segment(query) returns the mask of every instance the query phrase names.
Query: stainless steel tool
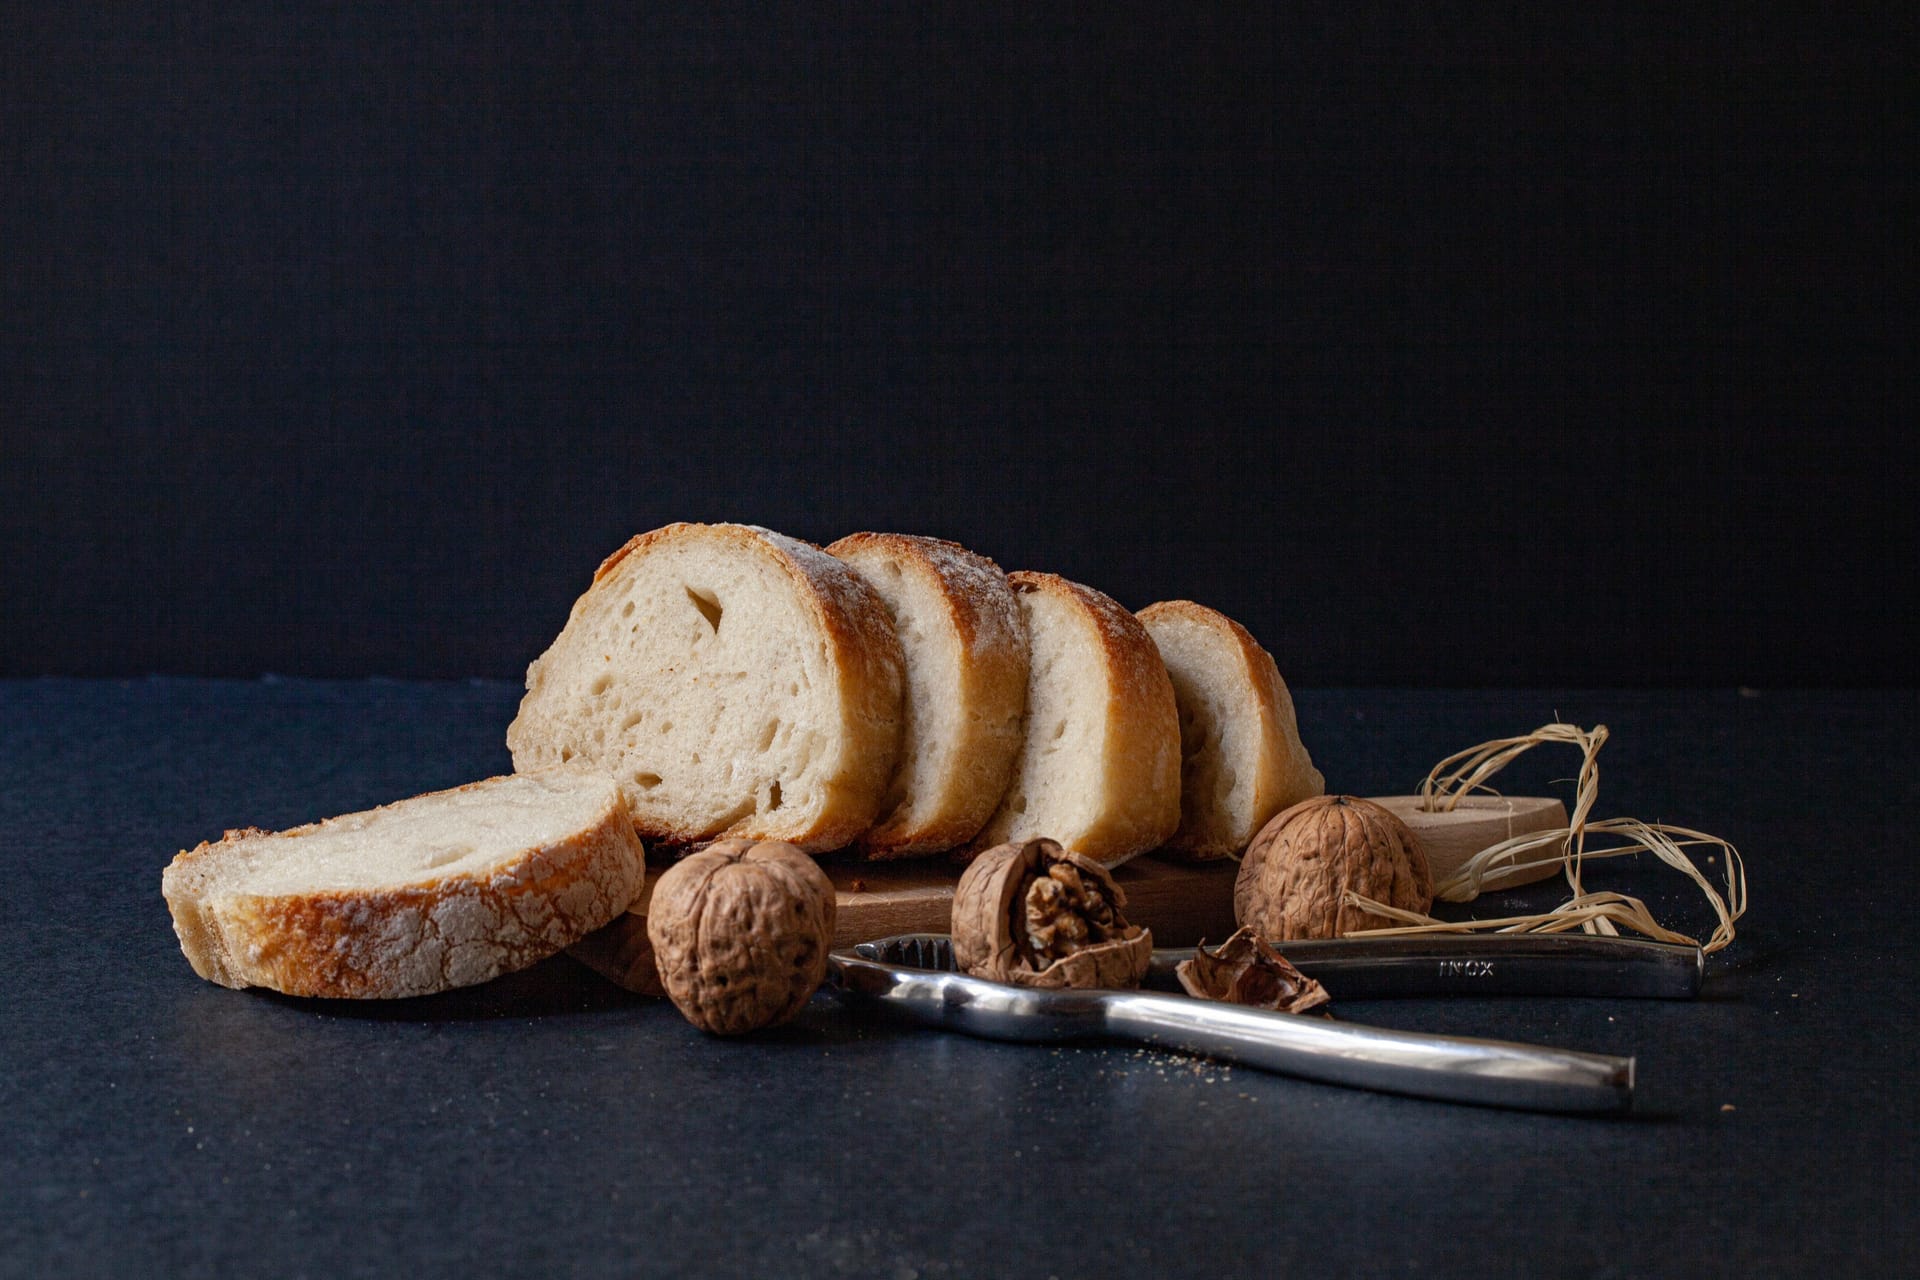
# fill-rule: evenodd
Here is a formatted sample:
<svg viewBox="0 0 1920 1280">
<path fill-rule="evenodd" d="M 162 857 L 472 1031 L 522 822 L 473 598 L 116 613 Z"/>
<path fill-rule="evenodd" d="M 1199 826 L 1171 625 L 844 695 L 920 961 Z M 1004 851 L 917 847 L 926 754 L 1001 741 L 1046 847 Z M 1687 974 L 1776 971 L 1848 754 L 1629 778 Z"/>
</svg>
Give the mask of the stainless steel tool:
<svg viewBox="0 0 1920 1280">
<path fill-rule="evenodd" d="M 831 988 L 855 1006 L 876 1008 L 918 1023 L 998 1040 L 1036 1042 L 1116 1038 L 1316 1080 L 1442 1100 L 1543 1111 L 1601 1113 L 1629 1110 L 1634 1086 L 1634 1059 L 1482 1039 L 1396 1031 L 1143 991 L 1034 990 L 953 973 L 950 943 L 944 935 L 903 935 L 832 953 Z M 1156 968 L 1170 972 L 1161 953 L 1156 953 Z"/>
<path fill-rule="evenodd" d="M 1490 938 L 1483 935 L 1441 935 L 1289 941 L 1282 950 L 1288 960 L 1341 1001 L 1449 995 L 1486 996 L 1561 996 L 1689 999 L 1698 995 L 1704 975 L 1704 955 L 1700 948 L 1584 934 L 1534 934 Z M 855 947 L 864 958 L 934 969 L 954 969 L 948 934 L 904 934 Z M 1145 986 L 1180 992 L 1174 968 L 1194 953 L 1188 948 L 1156 948 Z"/>
</svg>

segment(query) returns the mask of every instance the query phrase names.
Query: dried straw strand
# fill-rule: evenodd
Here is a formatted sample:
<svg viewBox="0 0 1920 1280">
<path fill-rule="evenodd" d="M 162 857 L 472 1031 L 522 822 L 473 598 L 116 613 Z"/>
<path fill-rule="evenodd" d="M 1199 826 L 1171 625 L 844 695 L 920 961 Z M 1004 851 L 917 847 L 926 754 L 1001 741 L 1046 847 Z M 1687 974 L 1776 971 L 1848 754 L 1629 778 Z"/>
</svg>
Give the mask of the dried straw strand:
<svg viewBox="0 0 1920 1280">
<path fill-rule="evenodd" d="M 1452 922 L 1394 908 L 1350 891 L 1344 897 L 1348 905 L 1402 923 L 1398 926 L 1349 932 L 1346 936 L 1382 936 L 1489 930 L 1512 933 L 1581 931 L 1617 936 L 1621 926 L 1660 941 L 1701 946 L 1706 953 L 1722 949 L 1735 938 L 1735 923 L 1747 909 L 1747 887 L 1743 860 L 1731 842 L 1688 828 L 1625 817 L 1588 821 L 1598 793 L 1597 755 L 1610 733 L 1604 724 L 1590 730 L 1556 722 L 1519 737 L 1497 739 L 1449 756 L 1433 767 L 1420 787 L 1424 810 L 1451 811 L 1465 794 L 1491 789 L 1486 782 L 1522 753 L 1544 743 L 1575 745 L 1583 750 L 1574 808 L 1567 827 L 1516 836 L 1482 850 L 1435 887 L 1435 897 L 1456 903 L 1476 900 L 1489 878 L 1511 870 L 1560 864 L 1572 894 L 1566 902 L 1546 913 Z M 1714 911 L 1718 923 L 1705 943 L 1661 925 L 1641 900 L 1619 893 L 1587 891 L 1581 879 L 1586 859 L 1622 856 L 1645 851 L 1694 880 Z M 1703 844 L 1725 850 L 1725 893 L 1715 888 L 1686 850 Z M 1617 838 L 1620 843 L 1589 850 L 1588 834 Z M 1521 862 L 1522 855 L 1535 854 L 1554 846 L 1552 854 Z"/>
</svg>

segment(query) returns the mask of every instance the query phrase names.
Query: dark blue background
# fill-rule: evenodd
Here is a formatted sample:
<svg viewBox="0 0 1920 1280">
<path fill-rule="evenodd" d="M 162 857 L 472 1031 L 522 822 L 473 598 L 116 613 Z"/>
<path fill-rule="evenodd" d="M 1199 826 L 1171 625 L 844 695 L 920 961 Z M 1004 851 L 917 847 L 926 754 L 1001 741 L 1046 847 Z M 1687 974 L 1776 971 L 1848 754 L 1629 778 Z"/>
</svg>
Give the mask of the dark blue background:
<svg viewBox="0 0 1920 1280">
<path fill-rule="evenodd" d="M 6 5 L 0 28 L 0 673 L 516 675 L 553 634 L 596 561 L 633 532 L 675 519 L 748 519 L 821 541 L 864 527 L 931 531 L 1102 587 L 1130 606 L 1190 595 L 1243 617 L 1296 684 L 1891 684 L 1912 678 L 1912 468 L 1915 190 L 1914 11 L 1762 18 L 1760 8 L 1472 6 L 1465 15 L 1360 6 L 982 6 L 256 5 Z"/>
</svg>

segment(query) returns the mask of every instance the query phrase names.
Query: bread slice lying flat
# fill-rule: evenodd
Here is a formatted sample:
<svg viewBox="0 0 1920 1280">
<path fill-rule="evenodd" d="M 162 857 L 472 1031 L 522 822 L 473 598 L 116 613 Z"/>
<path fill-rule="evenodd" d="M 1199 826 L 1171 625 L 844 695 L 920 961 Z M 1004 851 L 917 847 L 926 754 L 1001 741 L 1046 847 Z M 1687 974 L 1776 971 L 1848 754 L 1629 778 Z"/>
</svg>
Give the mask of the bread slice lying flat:
<svg viewBox="0 0 1920 1280">
<path fill-rule="evenodd" d="M 1155 642 L 1171 678 L 1179 713 L 1182 760 L 1180 825 L 1167 847 L 1199 861 L 1240 853 L 1273 814 L 1324 791 L 1324 780 L 1300 738 L 1290 694 L 1272 658 L 1240 624 L 1208 607 L 1182 600 L 1155 603 L 1137 615 Z"/>
<path fill-rule="evenodd" d="M 1028 670 L 1028 644 L 1023 616 L 1004 574 L 992 561 L 944 539 L 888 533 L 857 533 L 837 541 L 826 549 L 853 568 L 885 603 L 904 651 L 906 676 L 902 748 L 875 826 L 860 837 L 856 845 L 873 858 L 907 857 L 952 849 L 976 834 L 1000 802 L 1021 740 Z"/>
<path fill-rule="evenodd" d="M 618 789 L 609 778 L 573 770 L 496 778 L 277 833 L 242 829 L 178 855 L 163 873 L 163 891 L 183 950 L 198 975 L 226 987 L 260 986 L 299 996 L 370 998 L 417 996 L 484 981 L 552 955 L 619 916 L 644 886 L 644 857 Z"/>
<path fill-rule="evenodd" d="M 976 851 L 1009 841 L 1044 836 L 1111 867 L 1157 847 L 1179 827 L 1180 733 L 1172 685 L 1152 639 L 1133 615 L 1103 593 L 1048 573 L 1017 572 L 1008 576 L 1029 627 L 1030 657 L 1025 733 L 1009 786 L 997 810 L 971 844 Z"/>
<path fill-rule="evenodd" d="M 892 773 L 900 737 L 904 661 L 884 605 L 849 567 L 812 545 L 750 526 L 675 524 L 638 536 L 603 562 L 554 644 L 528 668 L 526 693 L 506 738 L 518 770 L 585 760 L 619 782 L 638 831 L 647 838 L 684 844 L 723 837 L 789 841 L 813 852 L 844 846 L 873 824 Z"/>
</svg>

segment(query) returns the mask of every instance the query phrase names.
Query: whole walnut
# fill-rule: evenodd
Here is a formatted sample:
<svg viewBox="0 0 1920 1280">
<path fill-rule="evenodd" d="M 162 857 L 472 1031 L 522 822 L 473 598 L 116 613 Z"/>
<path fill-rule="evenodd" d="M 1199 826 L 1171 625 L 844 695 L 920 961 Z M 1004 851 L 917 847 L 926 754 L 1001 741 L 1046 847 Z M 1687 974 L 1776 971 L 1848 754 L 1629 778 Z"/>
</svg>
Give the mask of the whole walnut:
<svg viewBox="0 0 1920 1280">
<path fill-rule="evenodd" d="M 1233 893 L 1236 922 L 1268 942 L 1337 937 L 1349 931 L 1390 926 L 1397 922 L 1343 904 L 1348 889 L 1393 907 L 1425 914 L 1432 904 L 1433 882 L 1426 855 L 1409 827 L 1387 809 L 1358 797 L 1337 795 L 1310 798 L 1276 815 L 1256 835 L 1243 857 Z"/>
<path fill-rule="evenodd" d="M 740 1034 L 787 1021 L 805 1005 L 824 979 L 835 928 L 835 888 L 814 860 L 791 843 L 729 840 L 715 843 L 677 863 L 659 877 L 647 910 L 647 933 L 665 992 L 688 1020 L 705 1031 L 722 1035 Z"/>
<path fill-rule="evenodd" d="M 1152 954 L 1152 935 L 1128 923 L 1122 913 L 1125 897 L 1106 867 L 1049 839 L 1040 838 L 1003 844 L 982 852 L 969 864 L 956 889 L 950 926 L 956 966 L 972 976 L 1029 987 L 1137 987 L 1146 973 Z"/>
</svg>

